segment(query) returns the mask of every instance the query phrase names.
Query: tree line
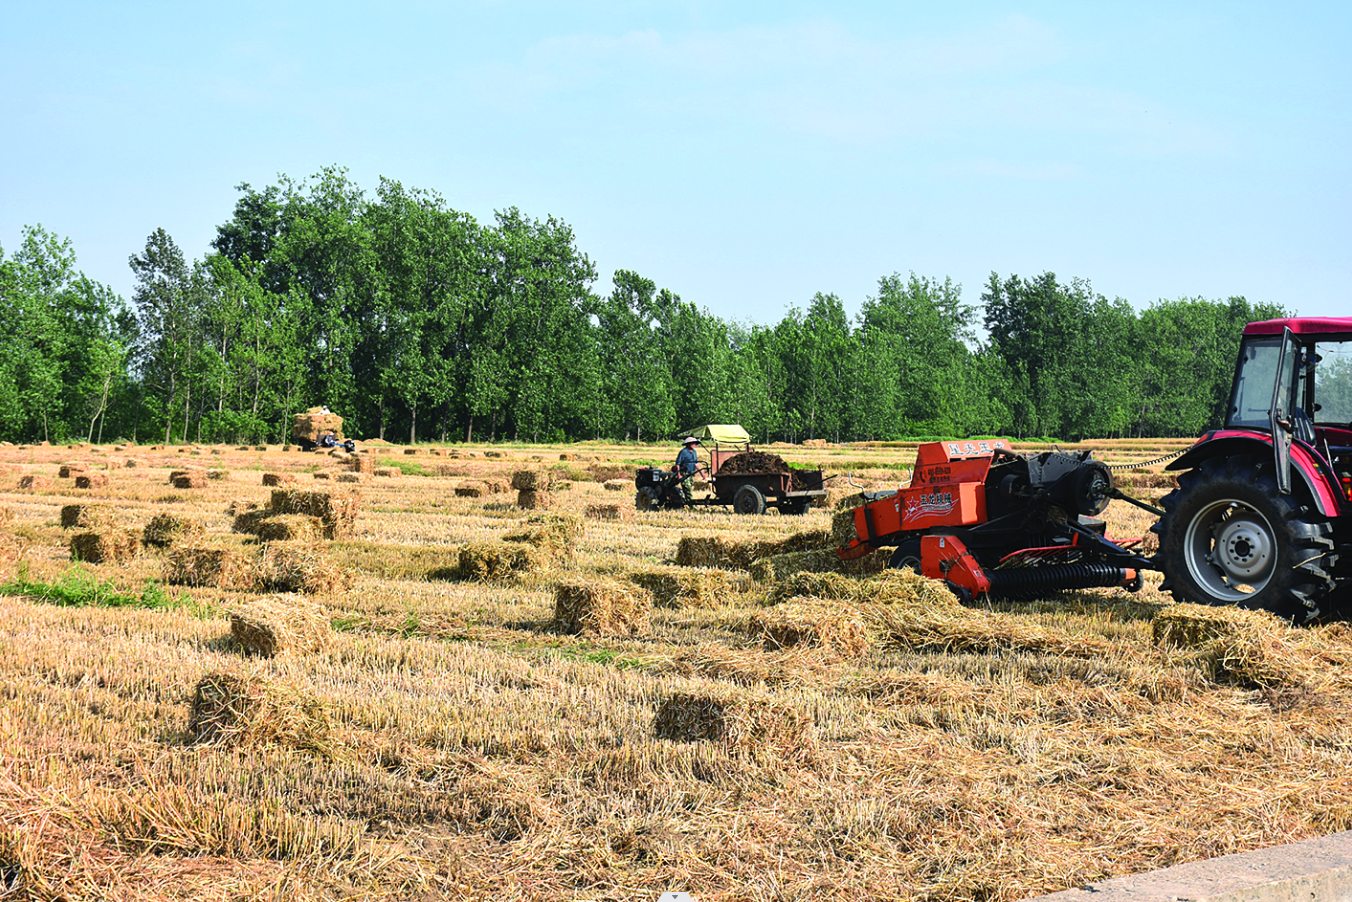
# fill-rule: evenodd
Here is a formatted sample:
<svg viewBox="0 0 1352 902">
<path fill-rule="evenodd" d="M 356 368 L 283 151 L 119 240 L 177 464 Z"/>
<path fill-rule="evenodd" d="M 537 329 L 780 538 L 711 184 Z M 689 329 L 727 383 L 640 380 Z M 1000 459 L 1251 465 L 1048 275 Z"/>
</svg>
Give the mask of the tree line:
<svg viewBox="0 0 1352 902">
<path fill-rule="evenodd" d="M 1138 312 L 1123 299 L 1107 300 L 1084 280 L 992 275 L 973 305 L 951 280 L 888 274 L 852 318 L 836 295 L 819 293 L 771 326 L 724 320 L 633 271 L 617 271 L 607 294 L 596 291 L 597 272 L 565 222 L 506 209 L 488 225 L 450 208 L 438 194 L 384 179 L 369 197 L 338 167 L 305 180 L 283 178 L 260 190 L 246 184 L 203 258 L 191 262 L 162 228 L 128 261 L 137 281 L 130 302 L 79 272 L 71 242 L 34 225 L 9 257 L 0 248 L 0 440 L 283 442 L 292 414 L 322 403 L 343 415 L 348 435 L 404 441 L 621 439 L 659 440 L 704 422 L 741 422 L 758 441 L 873 440 L 988 434 L 1061 438 L 1194 435 L 1220 424 L 1244 323 L 1288 314 L 1281 307 L 1238 298 L 1161 300 Z"/>
</svg>

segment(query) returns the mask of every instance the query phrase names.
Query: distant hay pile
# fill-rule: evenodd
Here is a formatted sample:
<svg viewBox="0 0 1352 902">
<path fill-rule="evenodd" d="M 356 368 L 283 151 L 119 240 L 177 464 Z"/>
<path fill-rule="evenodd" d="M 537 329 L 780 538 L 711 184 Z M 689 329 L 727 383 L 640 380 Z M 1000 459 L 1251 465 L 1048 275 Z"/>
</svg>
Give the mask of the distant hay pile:
<svg viewBox="0 0 1352 902">
<path fill-rule="evenodd" d="M 186 540 L 196 540 L 202 536 L 204 528 L 200 522 L 170 513 L 161 513 L 154 516 L 144 528 L 142 532 L 142 543 L 147 546 L 167 548 Z"/>
<path fill-rule="evenodd" d="M 319 651 L 326 646 L 331 636 L 330 625 L 322 609 L 309 601 L 298 597 L 266 596 L 248 600 L 233 606 L 230 612 L 231 635 L 236 643 L 247 653 L 267 657 L 285 654 L 301 654 Z"/>
<path fill-rule="evenodd" d="M 86 472 L 86 465 L 82 463 L 68 463 L 60 466 L 58 472 L 58 478 L 71 478 Z"/>
<path fill-rule="evenodd" d="M 549 568 L 551 564 L 550 556 L 530 545 L 510 542 L 470 542 L 461 547 L 459 554 L 459 567 L 461 575 L 465 578 L 489 582 L 504 581 L 526 573 L 540 572 Z"/>
<path fill-rule="evenodd" d="M 129 458 L 124 461 L 123 468 L 144 468 L 147 463 L 143 460 L 135 458 Z"/>
<path fill-rule="evenodd" d="M 228 475 L 228 469 L 209 469 L 206 473 L 208 480 L 217 481 L 224 480 Z"/>
<path fill-rule="evenodd" d="M 373 474 L 375 467 L 375 459 L 369 454 L 357 454 L 352 456 L 347 462 L 347 466 L 352 473 L 363 474 Z"/>
<path fill-rule="evenodd" d="M 507 493 L 510 489 L 509 481 L 501 478 L 485 477 L 483 482 L 489 494 L 502 494 Z"/>
<path fill-rule="evenodd" d="M 397 467 L 374 467 L 372 471 L 373 476 L 380 478 L 394 478 L 403 474 Z"/>
<path fill-rule="evenodd" d="M 240 547 L 191 545 L 171 548 L 165 570 L 165 581 L 171 584 L 239 591 L 251 591 L 259 584 L 261 575 L 257 556 Z"/>
<path fill-rule="evenodd" d="M 262 485 L 268 487 L 276 487 L 295 484 L 297 480 L 294 474 L 273 472 L 267 472 L 262 475 Z"/>
<path fill-rule="evenodd" d="M 119 518 L 117 512 L 106 506 L 76 503 L 63 506 L 60 511 L 60 525 L 66 529 L 75 528 L 92 529 L 115 524 Z"/>
<path fill-rule="evenodd" d="M 25 474 L 19 478 L 17 485 L 17 489 L 29 490 L 46 488 L 49 485 L 47 479 L 41 476 L 32 474 Z"/>
<path fill-rule="evenodd" d="M 1271 613 L 1226 607 L 1213 607 L 1189 604 L 1174 604 L 1157 612 L 1151 624 L 1153 641 L 1158 647 L 1188 652 L 1212 681 L 1250 688 L 1290 688 L 1321 682 L 1326 675 L 1317 658 L 1304 648 L 1307 637 Z"/>
<path fill-rule="evenodd" d="M 330 473 L 323 471 L 313 473 L 313 479 L 320 481 L 328 481 L 332 478 Z"/>
<path fill-rule="evenodd" d="M 326 711 L 318 700 L 306 697 L 294 687 L 273 682 L 262 677 L 226 672 L 213 672 L 205 675 L 196 685 L 190 705 L 187 732 L 194 742 L 236 747 L 264 744 L 278 744 L 325 753 L 329 751 L 329 723 Z"/>
<path fill-rule="evenodd" d="M 74 484 L 76 488 L 85 489 L 100 487 L 106 487 L 109 483 L 109 478 L 106 474 L 100 473 L 83 473 L 75 477 Z"/>
<path fill-rule="evenodd" d="M 704 692 L 680 692 L 669 696 L 660 703 L 654 718 L 654 733 L 657 738 L 683 743 L 710 742 L 722 745 L 731 757 L 767 761 L 810 761 L 815 755 L 817 746 L 810 717 L 804 712 L 763 692 L 717 687 Z"/>
<path fill-rule="evenodd" d="M 314 594 L 330 594 L 351 585 L 352 574 L 340 566 L 323 550 L 307 542 L 273 542 L 264 548 L 258 566 L 259 587 L 275 591 Z"/>
<path fill-rule="evenodd" d="M 335 480 L 340 483 L 353 484 L 359 484 L 363 482 L 363 474 L 356 472 L 337 473 Z"/>
<path fill-rule="evenodd" d="M 626 636 L 647 634 L 650 628 L 650 603 L 647 595 L 612 580 L 579 580 L 562 582 L 556 586 L 554 627 L 557 631 L 572 635 L 599 636 Z"/>
<path fill-rule="evenodd" d="M 745 588 L 745 576 L 721 569 L 669 566 L 659 566 L 628 574 L 629 581 L 651 593 L 654 603 L 660 607 L 681 609 L 712 607 L 727 603 L 731 597 Z"/>
<path fill-rule="evenodd" d="M 633 488 L 634 484 L 632 480 L 626 479 L 607 479 L 603 484 L 606 491 L 625 491 Z"/>
</svg>

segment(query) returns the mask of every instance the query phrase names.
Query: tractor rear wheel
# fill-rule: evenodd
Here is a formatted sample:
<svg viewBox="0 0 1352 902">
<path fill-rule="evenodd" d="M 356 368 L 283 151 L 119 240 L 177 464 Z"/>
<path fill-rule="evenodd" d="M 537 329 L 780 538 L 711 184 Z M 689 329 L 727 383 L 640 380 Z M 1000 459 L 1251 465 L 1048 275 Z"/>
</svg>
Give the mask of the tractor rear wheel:
<svg viewBox="0 0 1352 902">
<path fill-rule="evenodd" d="M 645 486 L 637 490 L 635 498 L 635 507 L 639 510 L 652 510 L 657 508 L 658 504 L 658 499 L 657 492 L 651 487 Z"/>
<path fill-rule="evenodd" d="M 1178 487 L 1160 502 L 1166 514 L 1151 528 L 1160 535 L 1160 549 L 1154 560 L 1166 576 L 1160 588 L 1170 590 L 1178 601 L 1266 610 L 1299 623 L 1315 618 L 1335 583 L 1326 568 L 1332 568 L 1332 525 L 1294 496 L 1279 493 L 1271 464 L 1238 457 L 1204 460 L 1198 468 L 1178 476 Z"/>
<path fill-rule="evenodd" d="M 758 488 L 752 485 L 743 485 L 737 489 L 733 499 L 733 506 L 735 511 L 740 514 L 757 515 L 765 513 L 765 498 Z"/>
</svg>

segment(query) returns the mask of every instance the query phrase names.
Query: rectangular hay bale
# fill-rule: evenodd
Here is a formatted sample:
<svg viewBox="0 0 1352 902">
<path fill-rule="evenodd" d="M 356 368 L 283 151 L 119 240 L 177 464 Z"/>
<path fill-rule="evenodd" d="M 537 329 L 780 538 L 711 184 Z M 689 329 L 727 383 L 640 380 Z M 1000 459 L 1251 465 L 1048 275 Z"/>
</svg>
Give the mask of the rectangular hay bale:
<svg viewBox="0 0 1352 902">
<path fill-rule="evenodd" d="M 105 530 L 76 533 L 70 540 L 70 552 L 72 560 L 83 561 L 91 563 L 117 563 L 134 557 L 140 549 L 140 537 L 135 531 L 124 529 L 105 529 Z"/>
<path fill-rule="evenodd" d="M 322 609 L 313 603 L 296 596 L 263 596 L 239 603 L 230 609 L 231 638 L 247 653 L 268 657 L 289 653 L 300 654 L 319 651 L 326 646 L 332 634 L 329 622 Z"/>
<path fill-rule="evenodd" d="M 86 489 L 101 487 L 106 487 L 109 483 L 109 479 L 107 475 L 102 473 L 85 473 L 76 476 L 74 482 L 75 488 Z"/>
<path fill-rule="evenodd" d="M 513 473 L 511 480 L 511 488 L 518 491 L 535 492 L 545 492 L 551 488 L 552 480 L 551 474 L 547 471 L 529 470 L 518 470 Z"/>
<path fill-rule="evenodd" d="M 255 590 L 261 580 L 257 556 L 240 548 L 217 546 L 186 545 L 170 549 L 164 580 L 169 584 L 243 591 Z"/>
<path fill-rule="evenodd" d="M 299 541 L 271 542 L 265 547 L 260 561 L 261 581 L 266 588 L 276 591 L 315 594 L 330 594 L 351 585 L 351 574 L 339 565 L 322 549 L 308 542 Z"/>
<path fill-rule="evenodd" d="M 650 629 L 650 603 L 647 595 L 613 580 L 571 580 L 556 585 L 554 628 L 561 632 L 573 635 L 602 636 L 626 636 L 647 634 Z"/>
<path fill-rule="evenodd" d="M 459 554 L 460 572 L 464 577 L 484 581 L 503 581 L 525 573 L 539 572 L 547 569 L 551 559 L 548 555 L 532 545 L 512 542 L 471 542 L 461 547 Z"/>
</svg>

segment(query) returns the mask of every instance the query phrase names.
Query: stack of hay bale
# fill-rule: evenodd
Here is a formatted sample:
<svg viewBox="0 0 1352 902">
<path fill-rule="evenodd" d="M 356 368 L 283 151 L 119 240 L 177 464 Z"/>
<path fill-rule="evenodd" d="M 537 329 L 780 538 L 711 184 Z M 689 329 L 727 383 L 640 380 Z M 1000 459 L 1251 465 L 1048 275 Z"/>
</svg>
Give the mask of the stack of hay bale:
<svg viewBox="0 0 1352 902">
<path fill-rule="evenodd" d="M 169 480 L 170 484 L 179 489 L 192 489 L 205 487 L 207 483 L 207 474 L 202 470 L 195 467 L 170 471 Z"/>
<path fill-rule="evenodd" d="M 319 701 L 305 696 L 292 686 L 274 682 L 260 675 L 224 672 L 212 672 L 204 676 L 195 688 L 190 707 L 187 731 L 194 741 L 234 747 L 246 747 L 258 744 L 277 744 L 327 753 L 331 750 L 327 712 Z"/>
<path fill-rule="evenodd" d="M 247 600 L 232 607 L 230 612 L 231 634 L 242 649 L 251 654 L 268 657 L 289 653 L 304 653 L 320 651 L 332 637 L 329 623 L 320 607 L 309 601 L 293 596 L 264 596 Z"/>
<path fill-rule="evenodd" d="M 512 475 L 511 487 L 518 492 L 517 503 L 521 508 L 529 510 L 547 509 L 554 505 L 554 497 L 551 492 L 552 478 L 549 471 L 519 470 Z"/>
<path fill-rule="evenodd" d="M 142 531 L 142 543 L 146 546 L 164 549 L 187 540 L 200 538 L 204 531 L 204 527 L 200 522 L 169 513 L 161 513 L 154 516 Z"/>
<path fill-rule="evenodd" d="M 627 577 L 629 581 L 649 592 L 658 606 L 672 608 L 712 607 L 724 603 L 732 596 L 750 587 L 745 574 L 738 575 L 728 570 L 712 568 L 669 566 L 659 566 L 632 572 Z"/>
<path fill-rule="evenodd" d="M 342 430 L 343 418 L 335 414 L 327 413 L 320 407 L 312 407 L 302 414 L 297 414 L 293 417 L 292 436 L 294 441 L 304 440 L 316 444 L 323 434 L 332 431 L 337 441 L 341 442 L 343 438 Z"/>
<path fill-rule="evenodd" d="M 61 510 L 61 528 L 82 530 L 72 535 L 69 544 L 71 559 L 93 563 L 115 563 L 134 557 L 140 549 L 140 536 L 136 531 L 116 526 L 119 518 L 116 511 L 106 508 L 81 504 L 65 505 Z"/>
<path fill-rule="evenodd" d="M 75 488 L 86 489 L 108 486 L 109 481 L 109 477 L 102 473 L 86 472 L 75 476 L 74 482 Z"/>
<path fill-rule="evenodd" d="M 295 515 L 316 519 L 321 536 L 326 539 L 342 538 L 352 530 L 358 511 L 358 498 L 354 495 L 336 496 L 326 491 L 307 491 L 283 489 L 274 489 L 267 509 L 244 512 L 235 515 L 234 532 L 257 534 L 265 521 L 278 517 Z M 276 535 L 283 540 L 298 537 L 289 532 L 303 533 L 306 529 L 299 520 L 280 521 L 285 527 L 278 525 Z"/>
</svg>

